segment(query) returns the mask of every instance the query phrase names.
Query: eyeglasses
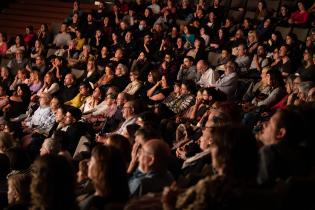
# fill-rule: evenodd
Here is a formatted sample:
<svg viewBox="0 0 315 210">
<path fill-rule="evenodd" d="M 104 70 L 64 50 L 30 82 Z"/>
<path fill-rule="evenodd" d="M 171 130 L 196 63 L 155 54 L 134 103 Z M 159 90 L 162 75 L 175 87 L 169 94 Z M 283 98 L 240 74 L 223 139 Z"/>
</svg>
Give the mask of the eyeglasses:
<svg viewBox="0 0 315 210">
<path fill-rule="evenodd" d="M 128 106 L 124 106 L 123 109 L 131 108 L 133 107 Z"/>
</svg>

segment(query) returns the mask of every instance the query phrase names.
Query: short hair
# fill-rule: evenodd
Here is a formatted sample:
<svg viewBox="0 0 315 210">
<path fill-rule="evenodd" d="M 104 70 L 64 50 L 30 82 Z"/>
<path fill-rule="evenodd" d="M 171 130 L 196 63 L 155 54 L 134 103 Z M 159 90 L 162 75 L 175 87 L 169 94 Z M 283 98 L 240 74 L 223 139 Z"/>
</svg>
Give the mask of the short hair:
<svg viewBox="0 0 315 210">
<path fill-rule="evenodd" d="M 49 153 L 52 154 L 57 154 L 59 153 L 61 149 L 61 145 L 60 142 L 55 139 L 51 138 L 46 138 L 48 139 L 45 139 L 43 144 L 46 143 L 47 148 L 46 148 Z"/>
<path fill-rule="evenodd" d="M 285 128 L 286 129 L 286 133 L 284 139 L 287 142 L 291 144 L 297 144 L 302 141 L 304 136 L 306 132 L 305 131 L 304 121 L 302 116 L 298 111 L 294 110 L 277 110 L 278 111 L 275 113 L 279 113 L 279 119 L 277 125 L 277 129 Z"/>
<path fill-rule="evenodd" d="M 113 134 L 108 136 L 109 145 L 114 147 L 118 149 L 120 151 L 123 158 L 125 162 L 125 163 L 129 164 L 129 163 L 131 159 L 131 145 L 128 139 L 125 137 L 119 134 Z"/>
<path fill-rule="evenodd" d="M 148 140 L 160 138 L 160 136 L 158 132 L 151 126 L 147 125 L 143 126 L 145 127 L 140 128 L 135 132 L 135 136 L 141 136 L 144 141 L 148 141 Z"/>
<path fill-rule="evenodd" d="M 75 107 L 71 107 L 66 111 L 68 112 L 72 115 L 71 116 L 75 118 L 77 122 L 78 121 L 81 119 L 82 115 L 82 113 L 80 109 Z"/>
</svg>

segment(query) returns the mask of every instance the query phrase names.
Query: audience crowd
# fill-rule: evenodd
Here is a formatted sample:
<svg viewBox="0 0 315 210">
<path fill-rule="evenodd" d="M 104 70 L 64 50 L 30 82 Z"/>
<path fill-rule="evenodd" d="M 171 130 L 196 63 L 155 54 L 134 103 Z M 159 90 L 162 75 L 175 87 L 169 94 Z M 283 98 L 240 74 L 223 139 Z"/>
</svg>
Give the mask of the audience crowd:
<svg viewBox="0 0 315 210">
<path fill-rule="evenodd" d="M 7 37 L 6 32 L 0 32 L 0 209 L 62 210 L 145 209 L 192 209 L 196 210 L 211 209 L 313 209 L 315 189 L 315 144 L 313 136 L 315 113 L 315 5 L 312 1 L 278 0 L 239 1 L 137 0 L 128 2 L 116 0 L 109 6 L 108 2 L 98 1 L 93 11 L 82 11 L 78 1 L 73 1 L 73 8 L 60 26 L 59 32 L 54 34 L 45 22 L 37 31 L 29 24 L 23 34 Z"/>
</svg>

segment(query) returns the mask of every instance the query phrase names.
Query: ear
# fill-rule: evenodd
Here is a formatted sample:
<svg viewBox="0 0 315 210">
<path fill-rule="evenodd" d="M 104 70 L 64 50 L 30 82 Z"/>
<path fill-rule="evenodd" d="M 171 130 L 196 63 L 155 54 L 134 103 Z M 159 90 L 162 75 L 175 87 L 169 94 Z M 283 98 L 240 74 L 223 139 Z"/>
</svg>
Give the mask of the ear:
<svg viewBox="0 0 315 210">
<path fill-rule="evenodd" d="M 148 166 L 151 167 L 153 166 L 155 162 L 155 158 L 154 155 L 149 155 L 148 158 Z"/>
<path fill-rule="evenodd" d="M 276 138 L 279 139 L 283 139 L 286 134 L 286 129 L 284 128 L 280 128 L 276 135 Z"/>
<path fill-rule="evenodd" d="M 210 94 L 209 99 L 209 101 L 212 101 L 213 98 Z"/>
</svg>

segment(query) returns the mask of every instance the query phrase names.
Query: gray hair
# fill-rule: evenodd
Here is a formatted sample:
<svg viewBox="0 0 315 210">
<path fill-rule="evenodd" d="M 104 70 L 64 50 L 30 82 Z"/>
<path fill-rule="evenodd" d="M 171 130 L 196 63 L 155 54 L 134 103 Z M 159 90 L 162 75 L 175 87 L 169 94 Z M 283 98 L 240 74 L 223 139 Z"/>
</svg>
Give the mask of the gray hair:
<svg viewBox="0 0 315 210">
<path fill-rule="evenodd" d="M 55 139 L 51 138 L 47 138 L 47 140 L 46 138 L 43 144 L 46 143 L 47 148 L 46 148 L 49 154 L 57 154 L 59 153 L 61 149 L 61 145 L 60 142 Z"/>
<path fill-rule="evenodd" d="M 315 83 L 311 81 L 304 81 L 306 82 L 301 82 L 299 86 L 300 91 L 302 91 L 304 95 L 305 95 L 307 96 L 310 89 L 314 87 L 315 87 Z"/>
</svg>

